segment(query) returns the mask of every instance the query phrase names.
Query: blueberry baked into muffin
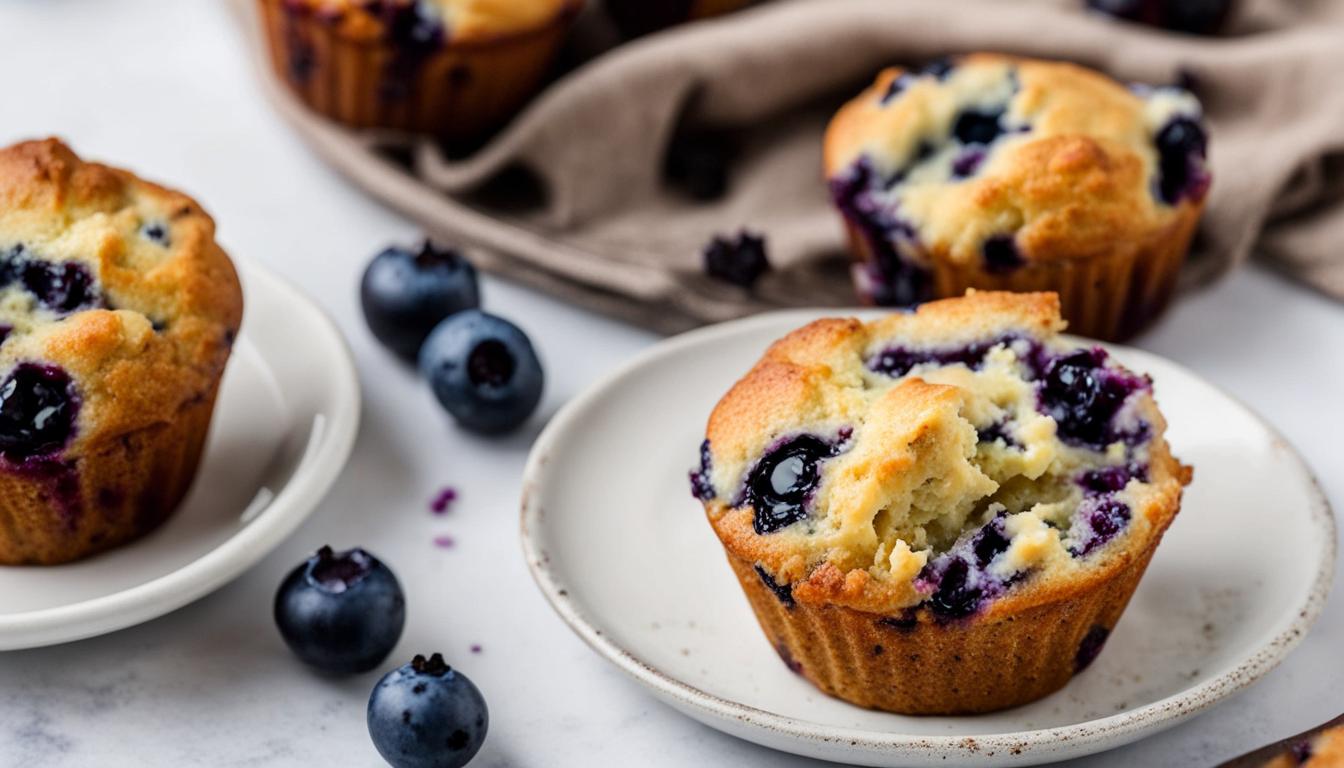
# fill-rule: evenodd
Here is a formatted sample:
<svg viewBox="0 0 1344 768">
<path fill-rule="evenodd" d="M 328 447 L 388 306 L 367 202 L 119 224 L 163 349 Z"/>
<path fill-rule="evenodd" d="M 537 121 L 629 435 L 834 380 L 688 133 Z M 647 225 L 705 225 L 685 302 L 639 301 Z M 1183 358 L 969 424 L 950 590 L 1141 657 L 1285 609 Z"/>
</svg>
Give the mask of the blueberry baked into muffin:
<svg viewBox="0 0 1344 768">
<path fill-rule="evenodd" d="M 475 142 L 506 121 L 539 88 L 583 0 L 258 0 L 274 66 L 281 79 L 312 109 L 350 127 L 381 128 L 436 136 L 452 145 Z"/>
<path fill-rule="evenodd" d="M 173 510 L 191 484 L 208 430 L 218 385 L 241 319 L 242 296 L 230 259 L 214 241 L 214 222 L 191 198 L 139 179 L 125 171 L 83 161 L 57 140 L 23 142 L 0 151 L 0 414 L 0 564 L 53 564 L 77 559 L 133 539 L 155 527 Z"/>
<path fill-rule="evenodd" d="M 692 485 L 767 636 L 787 665 L 827 693 L 862 706 L 910 714 L 986 712 L 1026 703 L 1056 690 L 1095 658 L 1118 620 L 1178 506 L 1191 471 L 1171 456 L 1149 379 L 1121 367 L 1100 348 L 1074 346 L 1056 335 L 1064 326 L 1053 294 L 978 293 L 934 302 L 866 324 L 852 318 L 817 321 L 779 340 L 714 408 Z"/>
<path fill-rule="evenodd" d="M 1305 768 L 1344 768 L 1344 714 L 1316 728 L 1254 751 L 1222 764 L 1220 768 L 1292 768 L 1298 766 Z"/>
<path fill-rule="evenodd" d="M 735 11 L 749 4 L 753 0 L 603 0 L 608 15 L 626 37 L 635 37 L 689 21 L 713 17 Z"/>
<path fill-rule="evenodd" d="M 855 260 L 852 273 L 861 299 L 870 304 L 899 306 L 963 294 L 967 288 L 1057 292 L 1072 331 L 1097 338 L 1119 339 L 1133 334 L 1159 313 L 1169 301 L 1212 181 L 1205 161 L 1207 141 L 1200 104 L 1189 92 L 1173 87 L 1124 86 L 1103 75 L 1071 64 L 975 54 L 913 70 L 890 68 L 834 117 L 825 136 L 824 161 L 832 199 L 844 219 Z"/>
</svg>

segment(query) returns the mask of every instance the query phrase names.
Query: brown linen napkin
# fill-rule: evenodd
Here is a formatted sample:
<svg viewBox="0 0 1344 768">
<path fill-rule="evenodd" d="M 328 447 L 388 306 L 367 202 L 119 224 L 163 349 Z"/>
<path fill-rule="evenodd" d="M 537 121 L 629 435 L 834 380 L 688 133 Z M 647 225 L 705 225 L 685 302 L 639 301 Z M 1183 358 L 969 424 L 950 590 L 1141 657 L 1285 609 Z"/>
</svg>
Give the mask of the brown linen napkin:
<svg viewBox="0 0 1344 768">
<path fill-rule="evenodd" d="M 853 304 L 839 221 L 829 207 L 820 169 L 820 136 L 831 113 L 886 65 L 978 50 L 1074 60 L 1128 81 L 1162 83 L 1190 77 L 1211 121 L 1212 194 L 1186 280 L 1191 285 L 1220 275 L 1256 249 L 1299 278 L 1344 300 L 1344 3 L 1339 0 L 1243 0 L 1227 36 L 1201 39 L 1122 23 L 1082 10 L 1082 0 L 777 0 L 731 16 L 688 25 L 610 50 L 553 82 L 492 142 L 466 159 L 448 159 L 434 143 L 352 132 L 316 117 L 293 99 L 265 60 L 255 20 L 247 18 L 264 81 L 278 108 L 321 155 L 356 182 L 442 239 L 474 246 L 480 265 L 584 305 L 666 332 L 778 307 Z M 711 236 L 745 226 L 768 234 L 773 270 L 750 292 L 704 276 L 700 249 Z M 733 145 L 726 193 L 712 202 L 698 201 L 666 179 L 669 144 L 693 145 L 701 134 Z M 249 11 L 254 0 L 234 0 Z"/>
</svg>

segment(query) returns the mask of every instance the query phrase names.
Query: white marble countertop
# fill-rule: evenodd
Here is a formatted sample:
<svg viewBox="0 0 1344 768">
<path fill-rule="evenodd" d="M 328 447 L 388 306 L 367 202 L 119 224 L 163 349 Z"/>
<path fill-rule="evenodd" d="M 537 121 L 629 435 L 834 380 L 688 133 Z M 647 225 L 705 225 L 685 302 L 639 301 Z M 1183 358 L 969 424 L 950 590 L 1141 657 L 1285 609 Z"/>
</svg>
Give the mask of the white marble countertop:
<svg viewBox="0 0 1344 768">
<path fill-rule="evenodd" d="M 365 546 L 392 564 L 408 589 L 409 621 L 395 658 L 440 649 L 483 688 L 491 709 L 491 731 L 476 766 L 819 766 L 722 735 L 659 704 L 579 642 L 543 602 L 524 565 L 517 539 L 518 480 L 534 430 L 493 442 L 467 437 L 442 420 L 426 388 L 375 345 L 359 315 L 355 284 L 367 257 L 389 242 L 416 238 L 416 227 L 368 199 L 312 156 L 262 100 L 233 18 L 220 0 L 10 0 L 1 4 L 0 143 L 57 133 L 87 156 L 116 162 L 194 193 L 217 218 L 225 247 L 289 277 L 328 309 L 346 334 L 358 360 L 365 399 L 363 429 L 349 465 L 328 499 L 297 534 L 238 581 L 167 617 L 98 639 L 0 657 L 0 766 L 381 766 L 364 727 L 365 700 L 377 674 L 334 680 L 310 675 L 284 648 L 270 620 L 273 592 L 286 570 L 321 544 Z M 1305 454 L 1337 508 L 1344 508 L 1344 405 L 1344 309 L 1261 268 L 1248 268 L 1211 289 L 1189 297 L 1137 345 L 1178 360 L 1235 394 L 1269 419 Z M 1318 626 L 1283 665 L 1242 695 L 1170 732 L 1084 762 L 1088 766 L 1203 766 L 1317 724 L 1344 711 L 1344 602 L 1336 595 Z M 530 331 L 548 367 L 546 414 L 655 338 L 651 335 L 495 280 L 485 281 L 485 303 Z M 451 483 L 462 495 L 450 516 L 434 517 L 425 508 L 435 489 Z M 450 550 L 431 546 L 437 534 L 451 534 L 459 544 Z"/>
</svg>

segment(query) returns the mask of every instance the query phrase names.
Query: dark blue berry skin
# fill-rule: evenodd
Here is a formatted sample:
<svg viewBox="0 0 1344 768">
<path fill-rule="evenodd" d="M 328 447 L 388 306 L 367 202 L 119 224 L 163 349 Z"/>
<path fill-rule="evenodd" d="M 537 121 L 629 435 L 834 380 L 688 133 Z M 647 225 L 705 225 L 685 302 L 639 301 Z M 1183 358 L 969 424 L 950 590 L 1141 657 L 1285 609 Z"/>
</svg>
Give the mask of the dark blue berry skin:
<svg viewBox="0 0 1344 768">
<path fill-rule="evenodd" d="M 424 340 L 441 321 L 453 314 L 480 306 L 476 268 L 455 250 L 438 247 L 426 240 L 416 251 L 391 246 L 377 255 L 365 269 L 360 288 L 361 303 L 366 322 L 376 338 L 403 359 L 414 361 Z"/>
<path fill-rule="evenodd" d="M 0 254 L 0 288 L 16 283 L 35 296 L 39 303 L 48 309 L 64 315 L 81 309 L 103 306 L 103 301 L 93 276 L 85 265 L 74 261 L 52 262 L 37 258 L 21 243 Z"/>
<path fill-rule="evenodd" d="M 708 275 L 744 288 L 750 288 L 770 269 L 764 237 L 743 229 L 734 237 L 716 236 L 703 249 L 704 269 Z"/>
<path fill-rule="evenodd" d="M 21 363 L 0 384 L 0 456 L 12 461 L 51 455 L 65 446 L 73 433 L 80 402 L 70 377 L 64 370 L 56 366 Z"/>
<path fill-rule="evenodd" d="M 964 144 L 974 144 L 987 145 L 1004 132 L 1001 123 L 1003 111 L 991 112 L 985 112 L 973 110 L 966 110 L 959 114 L 954 123 L 952 133 L 958 141 Z"/>
<path fill-rule="evenodd" d="M 467 764 L 481 748 L 487 734 L 489 717 L 485 700 L 475 685 L 465 676 L 446 665 L 438 653 L 427 659 L 417 655 L 412 662 L 390 672 L 374 687 L 367 707 L 367 724 L 373 743 L 383 758 L 395 768 L 458 768 Z"/>
<path fill-rule="evenodd" d="M 1204 166 L 1207 150 L 1207 134 L 1198 121 L 1188 117 L 1179 117 L 1166 124 L 1154 139 L 1159 153 L 1159 173 L 1156 181 L 1158 198 L 1169 205 L 1174 205 L 1184 199 L 1198 200 L 1203 197 L 1209 186 L 1209 175 Z"/>
<path fill-rule="evenodd" d="M 400 638 L 405 622 L 405 602 L 401 587 L 391 570 L 361 548 L 337 553 L 324 546 L 313 556 L 293 570 L 281 584 L 275 599 L 274 616 L 278 628 L 287 645 L 305 663 L 324 672 L 351 674 L 369 671 L 385 660 Z"/>
<path fill-rule="evenodd" d="M 700 463 L 699 468 L 690 472 L 689 477 L 693 497 L 702 501 L 712 500 L 717 494 L 709 477 L 712 470 L 712 455 L 710 445 L 710 441 L 707 439 L 702 442 L 700 449 Z"/>
<path fill-rule="evenodd" d="M 543 369 L 527 336 L 508 320 L 476 310 L 468 310 L 449 318 L 435 328 L 421 349 L 419 367 L 438 400 L 463 428 L 483 434 L 502 433 L 518 427 L 532 414 L 541 399 L 544 383 Z"/>
<path fill-rule="evenodd" d="M 833 445 L 813 435 L 799 435 L 766 453 L 750 472 L 746 482 L 745 501 L 753 507 L 753 528 L 757 534 L 773 533 L 806 518 L 808 514 L 807 505 L 820 480 L 820 462 L 837 454 Z"/>
</svg>

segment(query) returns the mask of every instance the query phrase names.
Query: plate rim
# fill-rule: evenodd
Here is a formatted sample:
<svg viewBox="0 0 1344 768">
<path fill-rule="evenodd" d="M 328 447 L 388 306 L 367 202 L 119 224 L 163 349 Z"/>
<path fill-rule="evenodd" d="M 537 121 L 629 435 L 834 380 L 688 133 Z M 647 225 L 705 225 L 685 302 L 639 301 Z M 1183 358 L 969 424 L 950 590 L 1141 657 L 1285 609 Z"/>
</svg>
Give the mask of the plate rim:
<svg viewBox="0 0 1344 768">
<path fill-rule="evenodd" d="M 350 346 L 327 311 L 286 279 L 251 260 L 234 256 L 232 260 L 246 291 L 248 286 L 265 286 L 260 291 L 278 296 L 276 300 L 303 307 L 312 313 L 315 323 L 333 351 L 332 368 L 323 374 L 330 380 L 334 405 L 326 415 L 320 446 L 296 466 L 296 471 L 257 517 L 196 559 L 172 571 L 114 593 L 56 607 L 0 615 L 0 651 L 30 649 L 90 638 L 134 626 L 173 612 L 205 596 L 242 575 L 293 533 L 313 512 L 331 488 L 351 454 L 359 429 L 362 396 Z M 245 330 L 239 339 L 248 338 Z"/>
<path fill-rule="evenodd" d="M 807 308 L 772 311 L 706 326 L 657 341 L 605 375 L 564 404 L 539 435 L 529 453 L 522 478 L 520 537 L 525 560 L 538 588 L 556 613 L 590 648 L 665 701 L 689 715 L 693 711 L 737 727 L 694 718 L 730 734 L 774 748 L 782 748 L 752 736 L 767 731 L 796 741 L 831 744 L 851 752 L 881 753 L 885 756 L 935 757 L 955 751 L 965 758 L 984 757 L 1002 750 L 1014 760 L 1025 760 L 1029 749 L 1044 748 L 1054 760 L 1098 752 L 1174 726 L 1240 692 L 1275 668 L 1304 638 L 1324 608 L 1333 582 L 1337 552 L 1336 522 L 1327 496 L 1303 456 L 1276 428 L 1236 396 L 1179 363 L 1146 350 L 1087 340 L 1107 347 L 1158 359 L 1222 394 L 1265 430 L 1275 449 L 1283 453 L 1306 486 L 1311 522 L 1319 534 L 1318 572 L 1284 629 L 1231 667 L 1204 682 L 1145 705 L 1084 722 L 1046 728 L 975 735 L 917 735 L 830 726 L 770 712 L 710 693 L 660 670 L 610 638 L 578 609 L 550 570 L 550 558 L 539 538 L 544 516 L 536 492 L 553 446 L 587 408 L 634 372 L 656 360 L 719 338 L 797 319 L 801 323 L 824 316 L 875 317 L 888 312 L 870 309 Z M 820 757 L 820 752 L 798 752 Z"/>
</svg>

